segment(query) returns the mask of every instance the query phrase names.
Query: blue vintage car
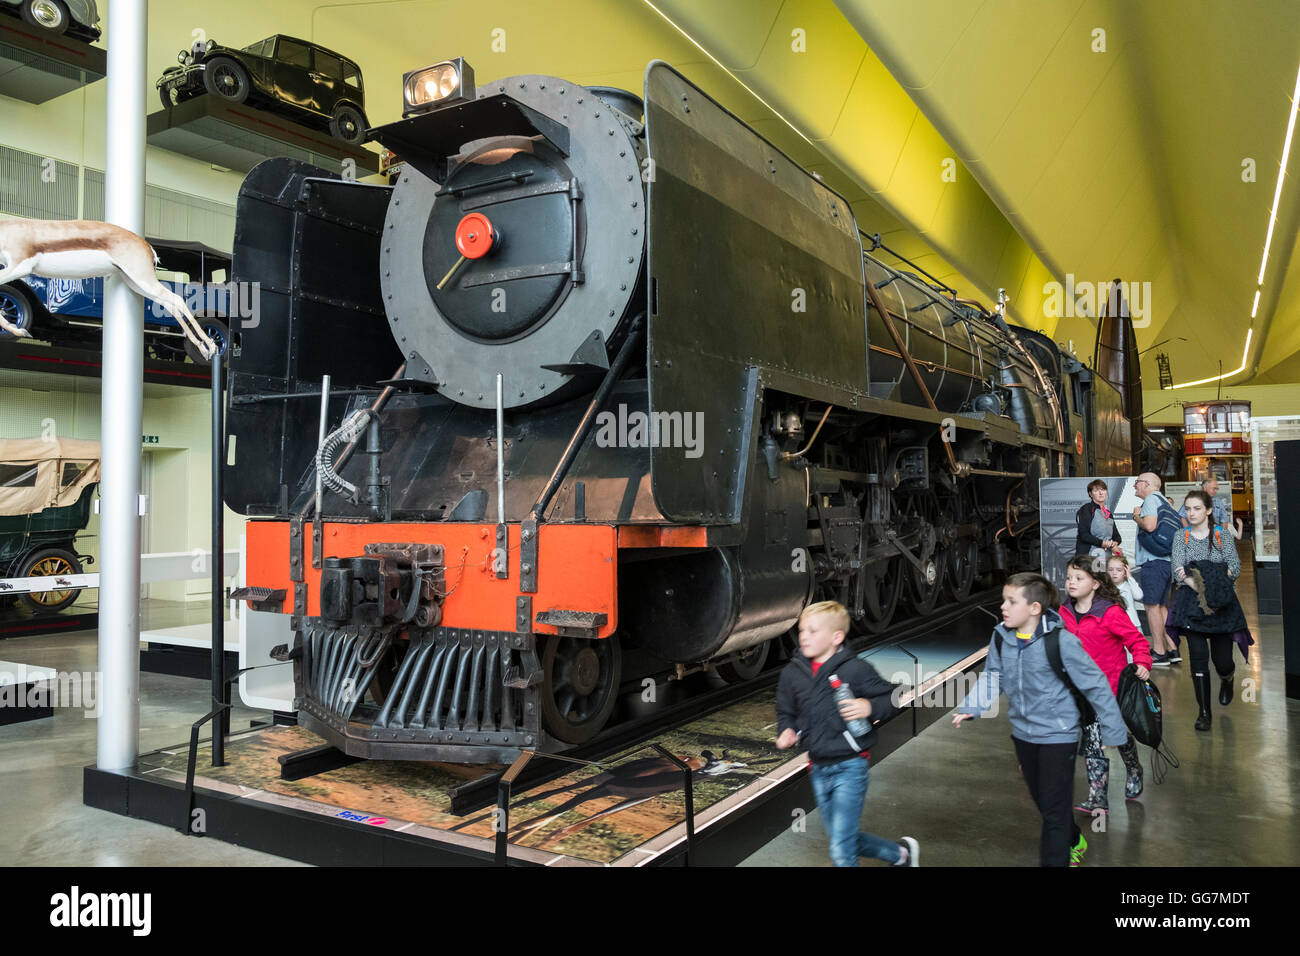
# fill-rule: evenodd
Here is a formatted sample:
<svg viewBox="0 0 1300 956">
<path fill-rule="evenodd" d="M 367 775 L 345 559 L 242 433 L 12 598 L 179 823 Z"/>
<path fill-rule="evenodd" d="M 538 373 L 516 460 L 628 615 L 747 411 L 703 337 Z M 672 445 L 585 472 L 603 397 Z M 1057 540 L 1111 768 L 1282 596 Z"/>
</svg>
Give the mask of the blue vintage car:
<svg viewBox="0 0 1300 956">
<path fill-rule="evenodd" d="M 71 279 L 30 276 L 0 287 L 0 313 L 14 325 L 51 344 L 99 350 L 104 301 L 104 278 Z M 226 318 L 231 314 L 248 315 L 247 303 L 243 309 L 228 285 L 231 256 L 201 243 L 150 239 L 159 259 L 157 269 L 160 280 L 184 299 L 195 316 L 224 353 L 229 337 Z M 147 300 L 144 304 L 145 347 L 150 357 L 161 360 L 183 361 L 187 354 L 196 362 L 203 361 L 194 347 L 183 335 L 177 322 L 157 303 Z M 0 328 L 0 342 L 14 338 Z"/>
</svg>

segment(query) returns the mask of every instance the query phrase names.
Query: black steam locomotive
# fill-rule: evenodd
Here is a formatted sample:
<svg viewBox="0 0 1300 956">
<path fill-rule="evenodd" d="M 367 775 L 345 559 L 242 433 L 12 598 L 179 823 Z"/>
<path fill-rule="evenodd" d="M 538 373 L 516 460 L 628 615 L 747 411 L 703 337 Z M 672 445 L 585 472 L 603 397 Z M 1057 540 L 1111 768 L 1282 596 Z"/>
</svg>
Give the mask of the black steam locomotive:
<svg viewBox="0 0 1300 956">
<path fill-rule="evenodd" d="M 980 577 L 1038 564 L 1037 480 L 1130 458 L 1125 427 L 1108 449 L 1090 433 L 1102 382 L 1043 335 L 1017 329 L 947 289 L 882 263 L 877 240 L 865 241 L 846 202 L 662 61 L 648 65 L 643 97 L 542 75 L 516 76 L 475 89 L 471 68 L 457 59 L 406 75 L 404 119 L 369 133 L 406 162 L 395 187 L 347 182 L 293 160 L 269 160 L 249 174 L 239 196 L 233 278 L 261 284 L 261 322 L 238 333 L 230 370 L 226 503 L 248 516 L 248 591 L 253 606 L 292 614 L 300 721 L 351 755 L 499 763 L 530 747 L 556 749 L 591 738 L 608 720 L 622 684 L 706 665 L 732 680 L 752 676 L 810 599 L 840 599 L 864 631 L 883 630 L 904 601 L 919 613 L 970 594 Z"/>
</svg>

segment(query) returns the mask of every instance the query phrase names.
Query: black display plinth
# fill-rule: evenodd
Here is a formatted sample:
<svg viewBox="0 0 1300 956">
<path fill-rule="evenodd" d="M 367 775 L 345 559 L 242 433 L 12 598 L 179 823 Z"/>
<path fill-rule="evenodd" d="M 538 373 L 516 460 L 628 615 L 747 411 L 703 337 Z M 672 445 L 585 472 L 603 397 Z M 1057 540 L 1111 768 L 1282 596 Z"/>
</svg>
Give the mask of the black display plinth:
<svg viewBox="0 0 1300 956">
<path fill-rule="evenodd" d="M 1300 441 L 1277 441 L 1273 445 L 1276 465 L 1277 499 L 1281 504 L 1278 510 L 1279 544 L 1279 567 L 1300 567 L 1300 508 L 1288 508 L 1285 503 L 1300 500 Z M 1283 620 L 1285 675 L 1286 694 L 1288 698 L 1300 699 L 1300 589 L 1293 587 L 1283 587 L 1281 600 Z"/>
<path fill-rule="evenodd" d="M 1255 578 L 1258 608 L 1258 613 L 1262 615 L 1282 615 L 1282 589 L 1280 564 L 1275 561 L 1264 562 L 1257 560 L 1255 564 Z"/>
<path fill-rule="evenodd" d="M 150 114 L 147 119 L 147 143 L 237 171 L 246 173 L 263 160 L 274 157 L 288 157 L 342 173 L 344 159 L 355 161 L 357 176 L 378 172 L 378 155 L 366 149 L 347 145 L 322 132 L 318 132 L 275 114 L 243 104 L 233 105 L 209 95 L 202 95 L 176 106 Z"/>
<path fill-rule="evenodd" d="M 39 104 L 103 78 L 106 73 L 106 52 L 76 39 L 51 34 L 31 27 L 16 18 L 0 15 L 0 94 L 34 104 Z"/>
</svg>

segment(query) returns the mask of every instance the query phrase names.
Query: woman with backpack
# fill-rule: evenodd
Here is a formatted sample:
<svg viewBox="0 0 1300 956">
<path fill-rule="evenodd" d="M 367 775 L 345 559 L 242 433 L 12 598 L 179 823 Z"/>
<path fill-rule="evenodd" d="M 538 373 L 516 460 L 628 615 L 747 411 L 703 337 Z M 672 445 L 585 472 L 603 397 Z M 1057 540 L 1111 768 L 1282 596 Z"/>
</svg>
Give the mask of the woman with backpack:
<svg viewBox="0 0 1300 956">
<path fill-rule="evenodd" d="M 1076 635 L 1086 652 L 1106 676 L 1113 694 L 1117 693 L 1120 674 L 1127 665 L 1130 652 L 1140 680 L 1147 680 L 1152 665 L 1151 650 L 1147 640 L 1131 621 L 1123 598 L 1108 574 L 1105 558 L 1080 554 L 1068 562 L 1066 590 L 1071 600 L 1061 606 L 1059 612 L 1065 629 Z M 1084 726 L 1082 738 L 1089 792 L 1085 799 L 1075 804 L 1075 809 L 1085 813 L 1108 812 L 1109 759 L 1103 750 L 1100 725 L 1094 720 Z M 1125 798 L 1136 799 L 1143 791 L 1143 775 L 1135 741 L 1130 733 L 1126 743 L 1118 748 L 1126 768 Z"/>
<path fill-rule="evenodd" d="M 1203 491 L 1188 492 L 1185 502 L 1188 527 L 1175 537 L 1171 554 L 1171 568 L 1177 584 L 1169 615 L 1168 632 L 1174 643 L 1181 637 L 1187 638 L 1193 682 L 1199 713 L 1194 725 L 1196 730 L 1207 731 L 1211 729 L 1209 662 L 1212 658 L 1220 680 L 1219 703 L 1226 707 L 1233 698 L 1234 669 L 1231 644 L 1237 643 L 1244 658 L 1248 658 L 1248 647 L 1254 643 L 1235 592 L 1235 582 L 1242 570 L 1231 530 L 1211 525 L 1212 499 Z"/>
</svg>

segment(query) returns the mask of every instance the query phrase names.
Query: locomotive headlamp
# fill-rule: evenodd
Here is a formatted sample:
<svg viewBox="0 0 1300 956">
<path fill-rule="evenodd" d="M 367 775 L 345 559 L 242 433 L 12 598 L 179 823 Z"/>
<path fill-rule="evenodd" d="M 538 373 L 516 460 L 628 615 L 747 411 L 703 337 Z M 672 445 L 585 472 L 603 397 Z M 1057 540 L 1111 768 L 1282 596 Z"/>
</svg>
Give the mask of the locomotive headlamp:
<svg viewBox="0 0 1300 956">
<path fill-rule="evenodd" d="M 473 100 L 475 93 L 473 70 L 461 57 L 404 74 L 403 82 L 404 102 L 403 116 Z"/>
</svg>

